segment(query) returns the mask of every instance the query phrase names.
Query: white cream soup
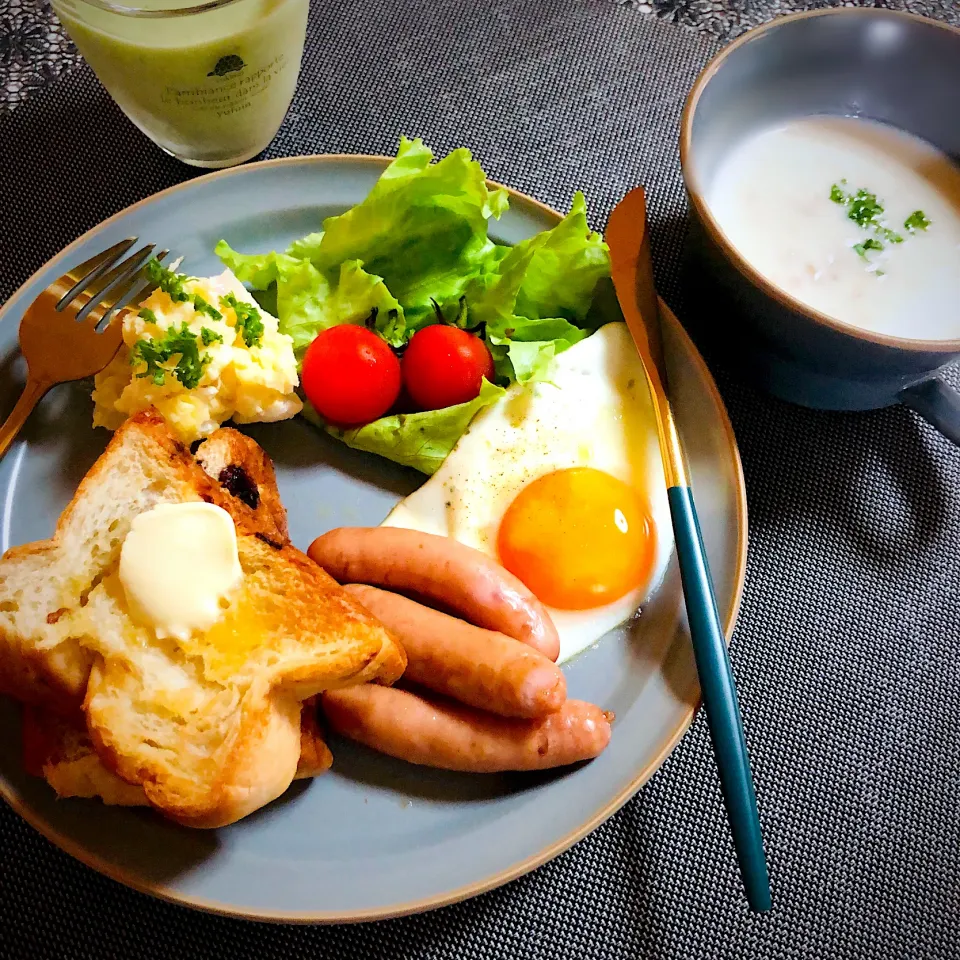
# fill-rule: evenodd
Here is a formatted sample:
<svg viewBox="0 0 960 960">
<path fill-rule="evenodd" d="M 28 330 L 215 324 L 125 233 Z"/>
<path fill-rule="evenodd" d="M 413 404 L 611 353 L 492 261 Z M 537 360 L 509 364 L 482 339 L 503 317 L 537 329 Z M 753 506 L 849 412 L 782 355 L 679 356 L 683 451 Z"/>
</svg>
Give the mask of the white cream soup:
<svg viewBox="0 0 960 960">
<path fill-rule="evenodd" d="M 944 154 L 921 139 L 875 121 L 852 118 L 819 116 L 798 119 L 763 131 L 744 141 L 726 158 L 706 192 L 706 199 L 723 231 L 745 259 L 774 284 L 810 306 L 841 321 L 871 331 L 918 339 L 960 339 L 960 169 Z"/>
</svg>

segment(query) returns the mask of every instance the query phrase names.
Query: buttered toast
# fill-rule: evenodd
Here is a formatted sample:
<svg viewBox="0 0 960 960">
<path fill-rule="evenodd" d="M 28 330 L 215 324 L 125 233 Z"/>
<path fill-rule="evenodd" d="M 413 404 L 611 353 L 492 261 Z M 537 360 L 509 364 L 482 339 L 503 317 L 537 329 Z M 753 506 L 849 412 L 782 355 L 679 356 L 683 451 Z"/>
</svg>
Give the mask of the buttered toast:
<svg viewBox="0 0 960 960">
<path fill-rule="evenodd" d="M 120 549 L 134 517 L 157 504 L 202 500 L 222 506 L 240 527 L 255 532 L 277 529 L 275 520 L 264 524 L 265 508 L 253 508 L 227 491 L 200 467 L 187 448 L 174 439 L 158 414 L 146 411 L 129 420 L 117 433 L 78 487 L 77 492 L 58 521 L 54 539 L 11 548 L 0 561 L 0 690 L 26 702 L 48 706 L 67 714 L 81 706 L 94 654 L 84 644 L 76 619 L 106 571 L 117 563 Z M 217 439 L 212 446 L 222 449 L 239 441 Z M 280 538 L 286 540 L 285 518 Z"/>
<path fill-rule="evenodd" d="M 108 805 L 145 806 L 149 803 L 141 786 L 127 783 L 105 766 L 96 752 L 87 730 L 85 717 L 79 709 L 67 716 L 42 707 L 25 705 L 22 714 L 22 735 L 24 766 L 31 774 L 45 778 L 60 797 L 98 798 Z M 221 428 L 195 447 L 194 457 L 223 488 L 251 509 L 255 524 L 263 535 L 288 543 L 286 515 L 280 499 L 272 463 L 256 441 L 231 428 Z M 315 778 L 332 765 L 332 756 L 323 739 L 317 721 L 315 701 L 304 702 L 301 713 L 301 751 L 295 779 Z"/>
<path fill-rule="evenodd" d="M 301 703 L 321 691 L 373 680 L 390 684 L 404 670 L 405 656 L 393 637 L 314 563 L 285 542 L 285 519 L 268 498 L 246 503 L 206 473 L 153 412 L 143 412 L 123 425 L 82 483 L 59 522 L 53 540 L 9 550 L 0 562 L 0 685 L 27 702 L 51 706 L 67 715 L 81 706 L 95 752 L 124 783 L 138 786 L 151 804 L 178 821 L 193 826 L 217 826 L 237 819 L 283 793 L 296 773 L 301 751 Z M 241 575 L 239 586 L 210 630 L 179 639 L 159 636 L 131 610 L 118 570 L 121 549 L 135 518 L 159 504 L 203 502 L 224 508 L 234 523 Z M 231 456 L 213 446 L 205 452 L 213 471 L 220 455 L 226 467 Z M 262 531 L 268 515 L 277 539 Z"/>
</svg>

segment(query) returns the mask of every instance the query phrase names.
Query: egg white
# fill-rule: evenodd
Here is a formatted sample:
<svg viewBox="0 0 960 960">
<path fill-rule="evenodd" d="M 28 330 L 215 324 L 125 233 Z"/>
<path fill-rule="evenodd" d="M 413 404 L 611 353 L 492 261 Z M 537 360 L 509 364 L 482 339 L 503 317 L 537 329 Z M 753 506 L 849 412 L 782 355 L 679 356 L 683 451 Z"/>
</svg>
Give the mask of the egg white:
<svg viewBox="0 0 960 960">
<path fill-rule="evenodd" d="M 533 384 L 514 384 L 501 399 L 479 413 L 437 472 L 425 484 L 395 507 L 382 525 L 413 529 L 454 538 L 497 560 L 497 532 L 504 513 L 519 491 L 532 480 L 558 469 L 589 466 L 605 472 L 635 487 L 647 499 L 655 531 L 655 561 L 649 582 L 608 605 L 578 612 L 547 607 L 561 638 L 560 662 L 570 659 L 634 614 L 661 581 L 673 544 L 668 502 L 651 401 L 641 362 L 624 323 L 610 323 L 555 358 L 544 380 Z"/>
</svg>

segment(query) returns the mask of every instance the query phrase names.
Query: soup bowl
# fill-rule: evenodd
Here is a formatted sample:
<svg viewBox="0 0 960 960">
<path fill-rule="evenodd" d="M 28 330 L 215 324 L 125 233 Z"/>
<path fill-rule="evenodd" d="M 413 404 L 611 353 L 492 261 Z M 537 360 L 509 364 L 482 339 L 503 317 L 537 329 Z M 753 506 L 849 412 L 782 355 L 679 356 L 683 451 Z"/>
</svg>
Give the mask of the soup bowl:
<svg viewBox="0 0 960 960">
<path fill-rule="evenodd" d="M 733 246 L 708 201 L 710 183 L 733 150 L 754 134 L 798 118 L 829 115 L 877 120 L 928 141 L 955 162 L 960 161 L 960 30 L 916 16 L 877 9 L 838 8 L 783 17 L 746 34 L 721 51 L 704 69 L 688 96 L 681 124 L 681 163 L 691 214 L 692 288 L 704 297 L 704 309 L 691 311 L 693 331 L 709 349 L 721 351 L 747 375 L 779 398 L 820 409 L 863 410 L 903 402 L 917 410 L 954 442 L 960 443 L 960 396 L 939 378 L 937 372 L 960 356 L 960 307 L 957 303 L 957 339 L 935 340 L 880 333 L 849 324 L 807 305 L 769 280 Z"/>
</svg>

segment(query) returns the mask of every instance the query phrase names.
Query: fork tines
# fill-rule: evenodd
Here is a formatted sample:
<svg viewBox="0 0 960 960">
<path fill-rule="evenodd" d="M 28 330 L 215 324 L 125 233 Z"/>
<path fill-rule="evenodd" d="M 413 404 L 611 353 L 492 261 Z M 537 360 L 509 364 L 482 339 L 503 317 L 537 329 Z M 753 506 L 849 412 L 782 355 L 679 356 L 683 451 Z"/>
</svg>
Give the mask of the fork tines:
<svg viewBox="0 0 960 960">
<path fill-rule="evenodd" d="M 151 259 L 161 261 L 170 253 L 165 248 L 154 255 L 155 244 L 147 244 L 121 260 L 139 239 L 134 236 L 125 239 L 69 271 L 64 279 L 74 283 L 56 304 L 56 310 L 62 311 L 83 296 L 83 301 L 77 310 L 76 319 L 81 322 L 90 319 L 97 328 L 105 326 L 119 310 L 145 295 L 152 285 L 144 268 Z M 112 297 L 112 302 L 98 310 L 97 306 Z"/>
</svg>

